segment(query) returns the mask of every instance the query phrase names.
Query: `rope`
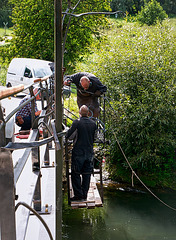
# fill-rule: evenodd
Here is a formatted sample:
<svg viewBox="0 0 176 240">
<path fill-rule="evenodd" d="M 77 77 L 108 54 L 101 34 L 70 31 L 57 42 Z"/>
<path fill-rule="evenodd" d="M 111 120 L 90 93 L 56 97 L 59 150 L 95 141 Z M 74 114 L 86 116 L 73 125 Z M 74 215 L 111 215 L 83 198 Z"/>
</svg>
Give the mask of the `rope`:
<svg viewBox="0 0 176 240">
<path fill-rule="evenodd" d="M 114 131 L 112 131 L 114 135 L 116 141 L 119 147 L 119 148 L 123 155 L 126 161 L 132 172 L 132 186 L 134 186 L 133 177 L 134 176 L 138 179 L 141 184 L 147 189 L 150 194 L 151 194 L 159 201 L 164 205 L 169 208 L 175 211 L 176 211 L 176 208 L 173 207 L 169 205 L 163 201 L 150 190 L 139 177 L 135 172 L 132 167 L 127 158 L 120 144 Z M 115 111 L 107 98 L 106 96 L 105 98 L 109 104 L 111 108 L 114 112 L 117 115 L 116 111 Z"/>
<path fill-rule="evenodd" d="M 158 200 L 163 204 L 169 208 L 175 211 L 176 211 L 176 208 L 174 208 L 170 206 L 166 203 L 163 201 L 150 190 L 143 182 L 138 176 L 133 169 L 126 156 L 122 148 L 121 147 L 121 146 L 118 140 L 117 139 L 115 132 L 113 131 L 114 136 L 117 143 L 122 153 L 130 168 L 132 172 L 132 187 L 133 185 L 133 175 L 135 175 L 135 176 L 146 189 Z"/>
</svg>

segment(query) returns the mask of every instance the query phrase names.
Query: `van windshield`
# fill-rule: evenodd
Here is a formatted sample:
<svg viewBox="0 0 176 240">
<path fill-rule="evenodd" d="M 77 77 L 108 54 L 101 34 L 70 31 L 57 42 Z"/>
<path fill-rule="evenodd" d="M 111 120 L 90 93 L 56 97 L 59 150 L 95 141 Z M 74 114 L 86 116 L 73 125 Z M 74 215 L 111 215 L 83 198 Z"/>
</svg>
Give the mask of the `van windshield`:
<svg viewBox="0 0 176 240">
<path fill-rule="evenodd" d="M 49 66 L 47 66 L 45 67 L 35 68 L 34 71 L 34 77 L 39 78 L 41 78 L 52 74 L 52 72 Z"/>
</svg>

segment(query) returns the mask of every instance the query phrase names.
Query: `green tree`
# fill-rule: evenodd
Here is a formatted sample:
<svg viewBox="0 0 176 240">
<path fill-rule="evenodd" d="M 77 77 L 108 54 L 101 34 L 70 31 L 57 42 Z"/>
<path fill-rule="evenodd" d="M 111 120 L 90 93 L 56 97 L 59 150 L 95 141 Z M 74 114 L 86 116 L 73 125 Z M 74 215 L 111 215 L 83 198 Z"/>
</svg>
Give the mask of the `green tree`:
<svg viewBox="0 0 176 240">
<path fill-rule="evenodd" d="M 120 10 L 124 12 L 128 12 L 130 14 L 135 14 L 141 9 L 141 5 L 142 7 L 144 3 L 144 0 L 112 0 L 110 4 L 112 11 L 116 11 Z"/>
<path fill-rule="evenodd" d="M 12 19 L 14 26 L 14 36 L 10 45 L 4 49 L 4 57 L 9 57 L 10 60 L 13 57 L 29 57 L 42 59 L 54 61 L 54 5 L 53 0 L 20 0 L 22 1 L 14 0 L 9 0 L 14 6 L 12 14 Z M 99 37 L 98 27 L 106 22 L 104 16 L 96 15 L 98 16 L 88 16 L 77 18 L 72 17 L 67 38 L 65 49 L 65 66 L 74 66 L 74 63 L 84 54 L 88 51 L 88 47 L 92 40 Z M 84 12 L 108 10 L 109 4 L 107 0 L 91 0 L 85 1 L 79 3 L 74 13 L 80 13 Z M 64 36 L 67 26 L 67 24 L 70 18 L 69 16 L 66 16 L 64 20 L 63 27 L 63 34 Z M 63 1 L 63 13 L 68 8 L 67 1 Z M 76 6 L 77 0 L 72 0 L 72 7 Z M 74 11 L 70 8 L 69 12 Z"/>
<path fill-rule="evenodd" d="M 158 0 L 158 3 L 159 1 L 161 5 L 168 15 L 169 14 L 174 14 L 175 16 L 176 12 L 176 1 L 170 0 Z"/>
<path fill-rule="evenodd" d="M 10 18 L 11 14 L 11 12 L 12 8 L 8 2 L 8 0 L 0 0 L 0 27 L 4 27 L 4 23 L 7 23 L 8 21 L 8 27 L 12 27 L 12 23 Z"/>
<path fill-rule="evenodd" d="M 155 0 L 151 0 L 149 3 L 145 2 L 144 8 L 143 6 L 138 14 L 138 20 L 141 24 L 154 25 L 159 21 L 160 23 L 165 19 L 168 17 L 166 13 L 163 9 L 159 2 L 158 2 Z"/>
</svg>

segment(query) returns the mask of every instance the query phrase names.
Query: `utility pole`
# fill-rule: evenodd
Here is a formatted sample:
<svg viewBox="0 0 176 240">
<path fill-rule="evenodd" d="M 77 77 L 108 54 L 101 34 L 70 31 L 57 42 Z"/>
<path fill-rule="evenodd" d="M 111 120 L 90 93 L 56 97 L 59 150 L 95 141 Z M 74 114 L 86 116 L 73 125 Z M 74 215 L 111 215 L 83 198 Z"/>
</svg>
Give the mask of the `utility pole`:
<svg viewBox="0 0 176 240">
<path fill-rule="evenodd" d="M 55 34 L 53 35 L 55 36 L 54 43 L 55 43 L 54 50 L 55 58 L 54 56 L 55 68 L 55 116 L 56 132 L 58 133 L 62 131 L 62 118 L 63 114 L 62 101 L 62 87 L 63 83 L 62 68 L 62 0 L 54 0 L 54 13 L 55 17 L 54 18 L 55 22 L 54 29 Z M 56 147 L 55 153 L 56 165 L 56 173 L 55 171 L 56 177 L 56 184 L 55 188 L 56 192 L 56 219 L 55 223 L 56 223 L 55 227 L 56 235 L 55 240 L 61 240 L 62 238 L 62 182 L 63 160 L 63 151 L 62 136 L 59 140 L 60 142 L 61 148 L 59 151 Z"/>
</svg>

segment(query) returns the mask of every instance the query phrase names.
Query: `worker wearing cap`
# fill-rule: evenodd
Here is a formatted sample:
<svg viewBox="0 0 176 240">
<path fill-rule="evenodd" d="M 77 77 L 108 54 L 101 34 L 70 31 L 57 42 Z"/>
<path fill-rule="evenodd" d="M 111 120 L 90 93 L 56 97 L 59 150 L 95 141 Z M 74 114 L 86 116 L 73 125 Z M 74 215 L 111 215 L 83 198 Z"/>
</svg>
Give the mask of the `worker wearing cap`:
<svg viewBox="0 0 176 240">
<path fill-rule="evenodd" d="M 97 118 L 99 115 L 100 111 L 98 99 L 101 95 L 107 91 L 107 87 L 101 83 L 99 79 L 94 75 L 90 73 L 84 72 L 80 72 L 72 75 L 68 75 L 64 77 L 64 85 L 65 85 L 69 86 L 72 82 L 73 83 L 76 85 L 77 89 L 77 102 L 79 109 L 82 105 L 86 105 L 93 113 L 93 117 Z"/>
</svg>

